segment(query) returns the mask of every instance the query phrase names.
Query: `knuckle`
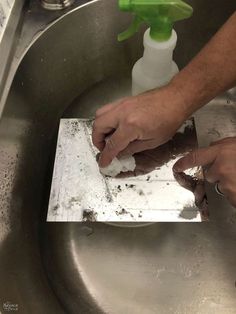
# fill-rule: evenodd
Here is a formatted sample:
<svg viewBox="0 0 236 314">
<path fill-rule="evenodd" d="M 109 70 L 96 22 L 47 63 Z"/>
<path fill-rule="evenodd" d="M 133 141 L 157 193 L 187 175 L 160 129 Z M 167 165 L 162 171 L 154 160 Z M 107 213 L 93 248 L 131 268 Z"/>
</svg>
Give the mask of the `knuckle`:
<svg viewBox="0 0 236 314">
<path fill-rule="evenodd" d="M 95 113 L 95 118 L 96 118 L 100 115 L 101 111 L 101 108 L 99 108 Z"/>
<path fill-rule="evenodd" d="M 115 150 L 116 146 L 114 139 L 112 137 L 108 139 L 106 145 L 106 146 L 108 150 L 109 151 L 111 151 Z"/>
<path fill-rule="evenodd" d="M 139 122 L 136 116 L 134 115 L 127 115 L 129 116 L 125 117 L 124 124 L 129 127 L 137 127 L 139 124 Z"/>
</svg>

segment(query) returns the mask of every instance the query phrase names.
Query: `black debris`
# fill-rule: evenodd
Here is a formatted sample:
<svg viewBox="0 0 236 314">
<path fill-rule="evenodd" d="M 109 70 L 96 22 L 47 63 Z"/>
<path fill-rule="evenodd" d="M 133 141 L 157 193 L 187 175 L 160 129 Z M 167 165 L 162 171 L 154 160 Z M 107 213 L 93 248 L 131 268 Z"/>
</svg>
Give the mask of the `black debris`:
<svg viewBox="0 0 236 314">
<path fill-rule="evenodd" d="M 91 222 L 95 222 L 97 219 L 97 213 L 92 210 L 84 210 L 83 213 L 83 221 Z"/>
</svg>

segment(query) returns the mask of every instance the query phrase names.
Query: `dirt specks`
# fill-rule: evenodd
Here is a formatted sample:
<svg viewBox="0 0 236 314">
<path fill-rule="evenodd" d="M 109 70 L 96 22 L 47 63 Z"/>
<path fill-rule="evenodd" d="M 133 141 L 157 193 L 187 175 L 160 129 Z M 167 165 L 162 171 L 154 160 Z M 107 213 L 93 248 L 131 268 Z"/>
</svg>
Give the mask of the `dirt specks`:
<svg viewBox="0 0 236 314">
<path fill-rule="evenodd" d="M 140 211 L 138 217 L 141 218 L 142 218 L 142 211 Z"/>
<path fill-rule="evenodd" d="M 116 214 L 117 216 L 122 215 L 129 214 L 129 212 L 123 208 L 119 211 L 116 211 Z"/>
<path fill-rule="evenodd" d="M 58 210 L 59 209 L 59 205 L 58 204 L 54 206 L 53 209 L 54 212 Z"/>
<path fill-rule="evenodd" d="M 139 189 L 141 190 L 138 190 L 138 194 L 141 196 L 144 196 L 144 194 L 143 190 Z"/>
<path fill-rule="evenodd" d="M 96 222 L 97 220 L 97 213 L 95 211 L 91 210 L 84 210 L 83 213 L 83 221 L 86 222 Z"/>
<path fill-rule="evenodd" d="M 137 185 L 131 184 L 125 184 L 126 188 L 134 189 L 136 186 Z"/>
</svg>

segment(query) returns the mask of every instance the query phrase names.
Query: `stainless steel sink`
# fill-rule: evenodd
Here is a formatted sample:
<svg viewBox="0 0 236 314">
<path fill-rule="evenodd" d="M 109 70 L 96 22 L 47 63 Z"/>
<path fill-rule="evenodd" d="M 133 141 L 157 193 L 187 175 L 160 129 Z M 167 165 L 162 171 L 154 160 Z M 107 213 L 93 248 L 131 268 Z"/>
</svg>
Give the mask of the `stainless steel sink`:
<svg viewBox="0 0 236 314">
<path fill-rule="evenodd" d="M 210 222 L 193 224 L 169 223 L 156 224 L 142 228 L 118 228 L 103 224 L 45 223 L 55 149 L 58 124 L 60 117 L 92 117 L 97 107 L 127 94 L 130 90 L 130 69 L 142 51 L 142 33 L 124 43 L 117 43 L 116 35 L 127 26 L 130 17 L 118 11 L 116 0 L 100 0 L 88 2 L 77 1 L 73 8 L 57 16 L 53 13 L 46 13 L 36 5 L 26 14 L 19 44 L 12 71 L 18 67 L 6 101 L 0 125 L 0 282 L 0 311 L 5 312 L 4 303 L 18 305 L 18 313 L 72 313 L 146 314 L 156 313 L 227 314 L 236 313 L 236 209 L 229 206 L 225 199 L 217 196 L 212 187 L 208 187 L 210 206 Z M 187 63 L 235 9 L 235 2 L 227 0 L 222 7 L 222 1 L 197 0 L 188 2 L 196 9 L 193 18 L 175 26 L 180 38 L 174 57 L 181 68 Z M 236 134 L 236 91 L 231 90 L 213 101 L 196 114 L 199 143 L 205 146 L 214 139 Z M 36 25 L 46 16 L 52 16 L 55 21 L 31 40 L 26 52 L 20 45 Z M 208 17 L 214 9 L 214 16 Z"/>
</svg>

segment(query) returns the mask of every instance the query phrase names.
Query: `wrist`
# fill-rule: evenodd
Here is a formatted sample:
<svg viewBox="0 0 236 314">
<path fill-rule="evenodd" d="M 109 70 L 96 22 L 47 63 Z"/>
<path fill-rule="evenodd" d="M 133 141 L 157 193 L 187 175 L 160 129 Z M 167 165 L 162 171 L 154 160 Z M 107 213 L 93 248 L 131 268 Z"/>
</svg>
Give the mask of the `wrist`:
<svg viewBox="0 0 236 314">
<path fill-rule="evenodd" d="M 176 100 L 176 105 L 179 107 L 182 114 L 184 118 L 184 120 L 188 119 L 198 108 L 196 106 L 194 97 L 193 93 L 189 92 L 185 86 L 187 86 L 176 76 L 171 80 L 167 87 L 175 96 Z"/>
<path fill-rule="evenodd" d="M 161 88 L 156 91 L 156 102 L 158 107 L 160 108 L 160 106 L 167 112 L 168 112 L 170 120 L 175 120 L 177 126 L 181 126 L 185 120 L 189 118 L 192 114 L 195 111 L 190 109 L 184 97 L 184 96 L 178 88 L 174 83 L 170 82 L 169 84 Z"/>
</svg>

